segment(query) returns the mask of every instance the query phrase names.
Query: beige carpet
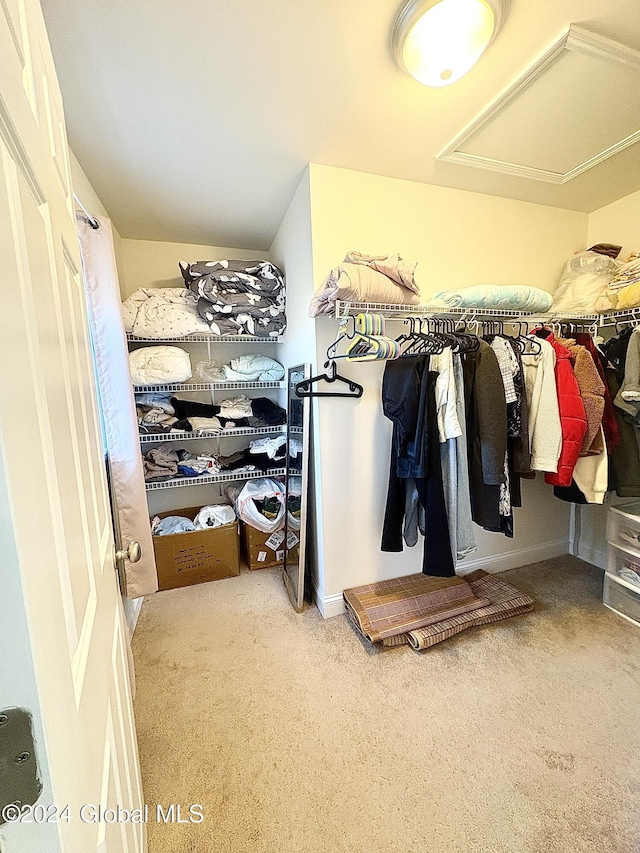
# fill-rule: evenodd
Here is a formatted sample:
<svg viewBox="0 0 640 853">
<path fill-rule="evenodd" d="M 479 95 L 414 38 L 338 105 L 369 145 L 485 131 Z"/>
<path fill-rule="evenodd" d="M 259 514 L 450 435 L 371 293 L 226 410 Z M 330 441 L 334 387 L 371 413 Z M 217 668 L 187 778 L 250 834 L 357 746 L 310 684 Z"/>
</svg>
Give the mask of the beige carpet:
<svg viewBox="0 0 640 853">
<path fill-rule="evenodd" d="M 640 848 L 640 631 L 601 606 L 601 572 L 574 558 L 566 557 L 507 572 L 504 577 L 539 601 L 537 612 L 506 623 L 471 630 L 421 655 L 408 648 L 372 649 L 359 640 L 344 615 L 325 622 L 314 608 L 298 616 L 290 608 L 277 571 L 245 573 L 238 578 L 158 594 L 145 602 L 134 640 L 138 687 L 136 713 L 146 803 L 203 803 L 206 818 L 200 825 L 149 825 L 150 853 L 525 853 L 636 853 Z"/>
</svg>

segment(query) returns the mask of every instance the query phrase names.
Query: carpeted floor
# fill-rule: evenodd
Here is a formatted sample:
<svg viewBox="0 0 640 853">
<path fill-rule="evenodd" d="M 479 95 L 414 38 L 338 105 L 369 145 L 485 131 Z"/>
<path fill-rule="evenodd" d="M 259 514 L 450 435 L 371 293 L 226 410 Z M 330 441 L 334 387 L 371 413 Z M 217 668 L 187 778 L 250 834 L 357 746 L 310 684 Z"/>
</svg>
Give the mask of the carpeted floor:
<svg viewBox="0 0 640 853">
<path fill-rule="evenodd" d="M 408 648 L 372 649 L 360 641 L 344 616 L 324 621 L 314 607 L 298 616 L 290 607 L 277 570 L 241 574 L 238 578 L 158 594 L 145 601 L 133 645 L 137 674 L 136 714 L 146 802 L 204 806 L 205 821 L 192 825 L 149 825 L 150 853 L 615 853 L 637 853 L 640 845 L 640 631 L 601 606 L 602 572 L 570 556 L 510 571 L 503 576 L 539 602 L 536 612 L 507 623 L 473 629 L 421 655 Z"/>
</svg>

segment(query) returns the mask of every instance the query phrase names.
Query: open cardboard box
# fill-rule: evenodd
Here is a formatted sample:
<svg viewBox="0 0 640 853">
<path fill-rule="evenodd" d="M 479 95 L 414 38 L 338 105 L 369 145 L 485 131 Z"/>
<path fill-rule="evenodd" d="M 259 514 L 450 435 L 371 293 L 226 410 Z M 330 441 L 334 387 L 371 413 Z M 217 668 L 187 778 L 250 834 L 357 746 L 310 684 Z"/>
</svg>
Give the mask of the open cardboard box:
<svg viewBox="0 0 640 853">
<path fill-rule="evenodd" d="M 284 529 L 271 533 L 265 533 L 242 522 L 242 534 L 244 555 L 249 568 L 253 570 L 283 565 L 284 551 Z M 299 541 L 299 534 L 295 531 L 289 531 L 289 550 L 288 559 L 294 562 L 298 559 Z"/>
<path fill-rule="evenodd" d="M 159 590 L 172 589 L 240 575 L 239 530 L 237 521 L 220 527 L 162 536 L 153 536 L 153 540 L 159 585 Z M 201 507 L 192 507 L 158 513 L 159 518 L 176 515 L 194 519 Z"/>
</svg>

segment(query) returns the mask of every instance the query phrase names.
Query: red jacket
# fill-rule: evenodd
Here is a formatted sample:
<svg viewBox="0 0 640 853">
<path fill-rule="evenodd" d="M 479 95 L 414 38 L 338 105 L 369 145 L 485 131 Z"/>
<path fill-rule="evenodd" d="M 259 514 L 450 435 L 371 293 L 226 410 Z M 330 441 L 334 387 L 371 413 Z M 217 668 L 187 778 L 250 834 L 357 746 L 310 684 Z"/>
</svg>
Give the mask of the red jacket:
<svg viewBox="0 0 640 853">
<path fill-rule="evenodd" d="M 573 370 L 573 357 L 570 351 L 556 341 L 553 334 L 543 330 L 541 335 L 553 346 L 556 356 L 555 375 L 562 435 L 562 445 L 557 473 L 545 473 L 545 483 L 556 486 L 570 486 L 575 465 L 580 455 L 582 444 L 587 428 L 587 422 L 584 406 Z"/>
</svg>

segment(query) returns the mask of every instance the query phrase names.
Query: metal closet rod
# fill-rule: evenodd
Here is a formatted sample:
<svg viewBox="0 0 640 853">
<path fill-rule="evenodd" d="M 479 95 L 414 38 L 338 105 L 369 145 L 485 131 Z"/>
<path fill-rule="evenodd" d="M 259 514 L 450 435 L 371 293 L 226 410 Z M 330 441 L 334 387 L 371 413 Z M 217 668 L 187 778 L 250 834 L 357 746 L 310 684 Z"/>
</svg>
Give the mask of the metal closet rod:
<svg viewBox="0 0 640 853">
<path fill-rule="evenodd" d="M 88 223 L 92 229 L 97 230 L 100 228 L 100 224 L 98 220 L 89 213 L 76 194 L 74 192 L 73 197 L 76 203 L 84 214 Z"/>
</svg>

